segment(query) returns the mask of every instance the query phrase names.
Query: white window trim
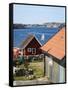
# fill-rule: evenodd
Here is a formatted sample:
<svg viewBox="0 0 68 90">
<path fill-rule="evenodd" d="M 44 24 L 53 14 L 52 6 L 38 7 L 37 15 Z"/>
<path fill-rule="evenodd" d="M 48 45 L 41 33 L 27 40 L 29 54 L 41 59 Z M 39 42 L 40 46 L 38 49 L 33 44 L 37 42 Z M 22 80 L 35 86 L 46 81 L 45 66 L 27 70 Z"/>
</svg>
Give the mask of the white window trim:
<svg viewBox="0 0 68 90">
<path fill-rule="evenodd" d="M 32 54 L 36 54 L 36 48 L 33 48 L 32 49 Z M 34 52 L 33 50 L 34 49 Z"/>
<path fill-rule="evenodd" d="M 27 48 L 28 53 L 29 52 L 32 52 L 32 48 Z"/>
</svg>

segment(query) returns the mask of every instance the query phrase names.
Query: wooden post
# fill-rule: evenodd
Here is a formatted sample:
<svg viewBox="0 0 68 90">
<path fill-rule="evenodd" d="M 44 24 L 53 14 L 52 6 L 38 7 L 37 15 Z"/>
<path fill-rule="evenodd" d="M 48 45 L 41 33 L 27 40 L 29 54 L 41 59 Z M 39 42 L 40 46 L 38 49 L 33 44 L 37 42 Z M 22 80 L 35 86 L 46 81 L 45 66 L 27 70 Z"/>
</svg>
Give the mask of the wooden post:
<svg viewBox="0 0 68 90">
<path fill-rule="evenodd" d="M 46 65 L 45 54 L 44 55 L 44 77 L 46 74 L 45 75 L 46 72 Z"/>
</svg>

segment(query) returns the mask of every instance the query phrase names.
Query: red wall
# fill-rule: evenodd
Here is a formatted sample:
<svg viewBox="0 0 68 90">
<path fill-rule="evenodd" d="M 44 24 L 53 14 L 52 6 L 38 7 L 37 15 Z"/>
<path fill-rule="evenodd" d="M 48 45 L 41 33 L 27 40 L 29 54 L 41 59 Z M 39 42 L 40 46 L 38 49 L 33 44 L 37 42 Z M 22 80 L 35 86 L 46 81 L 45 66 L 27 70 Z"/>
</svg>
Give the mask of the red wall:
<svg viewBox="0 0 68 90">
<path fill-rule="evenodd" d="M 29 43 L 25 49 L 25 50 L 24 54 L 27 55 L 34 55 L 41 54 L 41 50 L 39 49 L 41 46 L 35 38 L 33 38 L 33 40 Z M 28 52 L 27 48 L 28 49 L 29 48 L 36 48 L 36 54 L 32 54 L 32 52 Z"/>
</svg>

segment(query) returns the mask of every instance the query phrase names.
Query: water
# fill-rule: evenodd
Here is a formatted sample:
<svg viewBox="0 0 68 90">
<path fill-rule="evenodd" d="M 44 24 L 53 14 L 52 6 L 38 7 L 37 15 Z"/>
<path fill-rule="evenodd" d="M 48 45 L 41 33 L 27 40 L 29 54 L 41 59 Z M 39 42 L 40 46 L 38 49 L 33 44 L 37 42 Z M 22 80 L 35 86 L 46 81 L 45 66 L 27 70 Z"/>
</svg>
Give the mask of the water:
<svg viewBox="0 0 68 90">
<path fill-rule="evenodd" d="M 41 28 L 34 27 L 36 28 L 32 27 L 34 28 L 22 29 L 14 29 L 13 38 L 14 36 L 14 42 L 13 43 L 14 47 L 19 47 L 21 45 L 22 41 L 24 41 L 28 36 L 28 35 L 32 34 L 36 36 L 35 37 L 39 40 L 42 45 L 48 41 L 57 31 L 58 33 L 58 28 L 51 28 L 39 27 Z M 43 39 L 41 38 L 44 37 Z M 43 35 L 44 35 L 44 36 L 43 37 Z"/>
</svg>

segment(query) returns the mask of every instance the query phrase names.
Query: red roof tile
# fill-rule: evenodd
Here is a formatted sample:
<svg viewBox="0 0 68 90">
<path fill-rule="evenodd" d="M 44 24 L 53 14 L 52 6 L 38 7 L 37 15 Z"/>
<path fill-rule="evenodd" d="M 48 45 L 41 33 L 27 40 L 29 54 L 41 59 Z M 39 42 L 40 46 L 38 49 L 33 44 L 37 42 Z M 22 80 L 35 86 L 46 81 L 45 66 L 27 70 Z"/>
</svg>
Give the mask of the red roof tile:
<svg viewBox="0 0 68 90">
<path fill-rule="evenodd" d="M 65 28 L 63 28 L 54 36 L 45 44 L 41 47 L 42 50 L 57 58 L 60 60 L 65 56 Z"/>
</svg>

